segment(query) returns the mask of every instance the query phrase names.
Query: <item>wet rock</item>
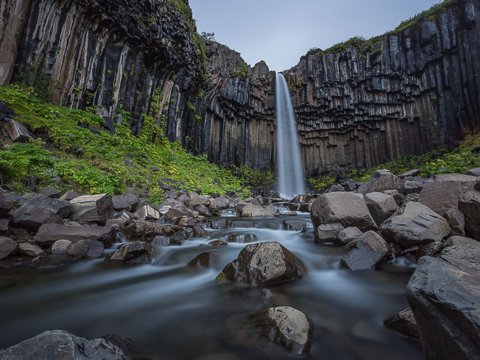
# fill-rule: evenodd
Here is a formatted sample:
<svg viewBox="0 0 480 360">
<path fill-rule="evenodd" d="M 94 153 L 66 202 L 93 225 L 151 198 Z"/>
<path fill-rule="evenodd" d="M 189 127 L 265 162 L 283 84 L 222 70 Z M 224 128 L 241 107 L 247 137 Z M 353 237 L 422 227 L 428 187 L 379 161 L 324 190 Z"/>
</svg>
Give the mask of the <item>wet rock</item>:
<svg viewBox="0 0 480 360">
<path fill-rule="evenodd" d="M 57 199 L 50 198 L 40 194 L 31 194 L 31 196 L 28 196 L 23 206 L 33 206 L 47 210 L 52 212 L 63 218 L 67 218 L 71 213 L 71 206 L 69 202 Z"/>
<path fill-rule="evenodd" d="M 67 254 L 77 259 L 82 258 L 98 258 L 103 255 L 104 247 L 103 243 L 95 240 L 80 240 L 69 245 L 67 249 Z"/>
<path fill-rule="evenodd" d="M 466 234 L 480 241 L 480 192 L 475 190 L 466 193 L 460 198 L 459 203 L 459 209 L 465 216 L 465 226 Z"/>
<path fill-rule="evenodd" d="M 31 244 L 26 242 L 23 242 L 18 244 L 18 251 L 20 255 L 22 255 L 30 257 L 36 257 L 44 254 L 44 252 L 39 246 Z"/>
<path fill-rule="evenodd" d="M 200 206 L 196 206 L 195 209 L 200 215 L 207 217 L 211 217 L 212 215 L 212 214 L 207 206 L 203 205 L 198 205 Z"/>
<path fill-rule="evenodd" d="M 228 243 L 222 240 L 213 240 L 207 243 L 209 244 L 209 245 L 213 247 L 214 247 L 228 246 Z"/>
<path fill-rule="evenodd" d="M 350 227 L 345 229 L 344 229 L 338 233 L 337 239 L 341 244 L 345 245 L 357 240 L 359 238 L 363 235 L 363 231 L 362 233 L 358 228 L 354 227 Z"/>
<path fill-rule="evenodd" d="M 9 256 L 14 254 L 17 250 L 18 246 L 17 242 L 13 241 L 12 239 L 8 237 L 0 236 L 0 259 L 3 259 Z"/>
<path fill-rule="evenodd" d="M 68 248 L 72 243 L 71 241 L 67 240 L 58 240 L 54 242 L 51 248 L 51 254 L 54 255 L 67 255 L 67 252 Z"/>
<path fill-rule="evenodd" d="M 175 231 L 175 232 L 171 237 L 172 240 L 177 242 L 181 242 L 187 240 L 193 236 L 193 229 L 187 228 L 182 228 L 180 229 Z"/>
<path fill-rule="evenodd" d="M 346 268 L 353 270 L 369 270 L 374 268 L 376 264 L 383 260 L 389 252 L 388 245 L 384 239 L 374 231 L 368 231 L 358 238 L 358 240 L 350 246 L 348 251 L 341 261 L 341 265 Z"/>
<path fill-rule="evenodd" d="M 236 260 L 228 264 L 217 278 L 222 279 L 224 278 L 230 281 L 242 283 L 253 286 L 262 286 L 291 281 L 302 278 L 306 272 L 305 268 L 301 261 L 280 244 L 277 242 L 262 242 L 264 243 L 250 244 L 243 248 Z"/>
<path fill-rule="evenodd" d="M 10 119 L 5 122 L 4 121 L 3 127 L 6 131 L 10 138 L 13 142 L 25 142 L 29 141 L 32 137 L 26 126 L 12 119 Z"/>
<path fill-rule="evenodd" d="M 68 240 L 74 242 L 82 240 L 96 240 L 104 243 L 107 247 L 114 243 L 116 238 L 115 234 L 116 232 L 115 227 L 111 226 L 72 226 L 56 224 L 44 224 L 39 229 L 34 239 L 35 239 L 36 244 L 42 247 L 48 247 L 54 244 L 58 240 Z"/>
<path fill-rule="evenodd" d="M 127 193 L 124 195 L 117 195 L 112 197 L 112 206 L 114 210 L 119 211 L 133 211 L 138 203 L 138 198 L 135 194 L 131 193 Z"/>
<path fill-rule="evenodd" d="M 215 220 L 211 222 L 211 228 L 214 229 L 227 229 L 229 225 L 229 221 L 227 219 L 223 218 L 224 219 Z"/>
<path fill-rule="evenodd" d="M 464 214 L 460 211 L 455 209 L 451 209 L 446 211 L 443 217 L 446 219 L 449 224 L 451 228 L 451 234 L 453 235 L 457 235 L 464 236 L 465 234 L 465 218 Z"/>
<path fill-rule="evenodd" d="M 365 195 L 366 204 L 373 218 L 378 226 L 379 226 L 386 220 L 391 216 L 398 210 L 398 206 L 393 197 L 389 195 L 382 193 L 377 192 L 373 193 L 369 193 Z"/>
<path fill-rule="evenodd" d="M 92 340 L 79 337 L 62 330 L 53 330 L 44 332 L 32 338 L 25 340 L 18 344 L 2 350 L 0 350 L 0 359 L 5 360 L 36 359 L 66 359 L 73 360 L 94 359 L 112 360 L 125 359 L 130 359 L 129 353 L 118 346 L 113 342 L 101 338 Z"/>
<path fill-rule="evenodd" d="M 63 224 L 63 219 L 56 214 L 46 209 L 40 208 L 35 206 L 27 203 L 9 213 L 15 226 L 29 230 L 34 232 L 38 230 L 41 225 L 53 223 L 58 224 Z"/>
<path fill-rule="evenodd" d="M 439 215 L 424 205 L 416 202 L 409 202 L 392 217 L 382 224 L 381 231 L 386 240 L 398 244 L 401 248 L 406 248 L 431 242 L 441 242 L 451 231 L 447 221 Z"/>
<path fill-rule="evenodd" d="M 259 332 L 261 336 L 274 343 L 281 345 L 285 350 L 293 355 L 304 355 L 309 352 L 313 336 L 313 328 L 312 323 L 305 314 L 291 307 L 284 306 L 282 307 L 275 307 L 260 311 L 254 314 L 250 315 L 250 319 Z"/>
<path fill-rule="evenodd" d="M 403 181 L 398 177 L 392 174 L 389 170 L 384 169 L 375 171 L 371 179 L 366 183 L 360 186 L 358 190 L 359 193 L 364 194 L 375 192 L 382 192 L 386 190 L 400 190 L 403 185 Z"/>
<path fill-rule="evenodd" d="M 371 216 L 363 196 L 360 194 L 343 192 L 339 193 L 330 193 L 321 195 L 312 205 L 311 217 L 316 229 L 323 224 L 339 223 L 344 227 L 358 227 L 361 231 L 366 231 L 377 228 L 375 222 Z"/>
<path fill-rule="evenodd" d="M 248 204 L 242 208 L 241 213 L 241 217 L 272 217 L 276 215 L 277 213 L 277 209 L 272 206 L 262 207 L 264 206 L 258 205 Z"/>
<path fill-rule="evenodd" d="M 75 221 L 84 222 L 104 222 L 111 217 L 113 209 L 111 197 L 105 194 L 99 194 L 97 195 L 86 195 L 75 198 L 69 202 L 71 203 L 72 209 L 71 219 Z"/>
<path fill-rule="evenodd" d="M 218 263 L 219 259 L 218 254 L 214 253 L 209 253 L 205 252 L 200 254 L 188 263 L 187 266 L 192 267 L 201 267 L 199 268 L 206 267 L 204 268 L 215 267 Z"/>
<path fill-rule="evenodd" d="M 397 314 L 388 319 L 384 321 L 385 326 L 386 326 L 406 336 L 414 338 L 419 338 L 418 330 L 415 318 L 411 309 L 412 308 L 408 308 L 403 310 Z"/>
<path fill-rule="evenodd" d="M 0 218 L 6 218 L 11 210 L 22 202 L 23 202 L 23 198 L 19 195 L 15 193 L 1 193 L 0 191 Z"/>
<path fill-rule="evenodd" d="M 477 180 L 477 177 L 468 175 L 451 173 L 449 174 L 443 174 L 435 175 L 433 179 L 437 182 L 455 182 L 460 184 L 463 192 L 465 192 L 473 189 Z"/>
<path fill-rule="evenodd" d="M 48 197 L 57 199 L 60 198 L 60 193 L 55 187 L 51 186 L 47 187 L 40 191 L 40 195 L 41 194 Z"/>
<path fill-rule="evenodd" d="M 432 242 L 425 245 L 419 247 L 415 254 L 416 258 L 418 259 L 424 256 L 435 256 L 440 253 L 440 252 L 443 248 L 443 243 L 441 242 Z"/>
<path fill-rule="evenodd" d="M 149 243 L 138 241 L 134 242 L 131 242 L 123 245 L 118 249 L 108 258 L 105 258 L 107 262 L 115 264 L 121 263 L 128 264 L 140 264 L 149 263 L 151 259 L 151 246 Z"/>
<path fill-rule="evenodd" d="M 179 246 L 182 245 L 181 241 L 176 240 L 166 236 L 156 236 L 151 242 L 153 247 L 175 246 Z"/>
<path fill-rule="evenodd" d="M 299 219 L 300 220 L 283 220 L 282 224 L 284 229 L 284 230 L 291 231 L 300 231 L 304 232 L 311 228 L 311 226 L 309 222 L 308 221 Z"/>
<path fill-rule="evenodd" d="M 202 225 L 198 224 L 195 224 L 193 228 L 193 232 L 195 237 L 204 237 L 208 234 L 206 230 Z"/>
<path fill-rule="evenodd" d="M 133 220 L 128 222 L 123 228 L 123 232 L 127 238 L 131 241 L 152 241 L 156 236 L 161 235 L 166 235 L 164 225 L 145 221 Z"/>
<path fill-rule="evenodd" d="M 227 237 L 227 241 L 229 242 L 242 243 L 248 243 L 257 241 L 257 237 L 255 234 L 249 233 L 230 233 Z"/>
<path fill-rule="evenodd" d="M 344 230 L 344 228 L 341 224 L 337 223 L 333 223 L 329 224 L 323 224 L 319 226 L 318 227 L 315 234 L 315 242 L 318 243 L 337 243 L 339 233 L 343 230 Z"/>
<path fill-rule="evenodd" d="M 152 221 L 156 221 L 160 219 L 160 213 L 149 205 L 145 205 L 141 207 L 134 213 L 135 220 L 136 219 L 141 220 Z"/>
</svg>

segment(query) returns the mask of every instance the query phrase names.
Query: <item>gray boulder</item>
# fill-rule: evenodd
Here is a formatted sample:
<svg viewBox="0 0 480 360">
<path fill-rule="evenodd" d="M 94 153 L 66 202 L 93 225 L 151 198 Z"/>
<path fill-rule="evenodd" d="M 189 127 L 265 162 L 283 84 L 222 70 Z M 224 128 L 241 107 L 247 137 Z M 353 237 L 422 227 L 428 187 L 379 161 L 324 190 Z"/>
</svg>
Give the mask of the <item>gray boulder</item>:
<svg viewBox="0 0 480 360">
<path fill-rule="evenodd" d="M 128 193 L 124 195 L 116 195 L 112 197 L 112 205 L 114 210 L 119 211 L 133 211 L 135 208 L 138 202 L 138 198 L 135 194 L 131 193 Z"/>
<path fill-rule="evenodd" d="M 106 261 L 113 264 L 142 264 L 151 262 L 151 257 L 152 249 L 150 244 L 145 242 L 137 241 L 128 243 L 123 245 L 113 253 L 110 257 L 106 258 Z"/>
<path fill-rule="evenodd" d="M 1 193 L 0 191 L 0 218 L 6 218 L 11 210 L 21 203 L 25 201 L 24 200 L 19 194 L 13 193 Z"/>
<path fill-rule="evenodd" d="M 3 128 L 9 136 L 13 142 L 26 142 L 30 139 L 32 138 L 32 137 L 26 126 L 12 119 L 9 119 L 3 124 Z"/>
<path fill-rule="evenodd" d="M 375 192 L 382 192 L 386 190 L 400 190 L 403 185 L 403 180 L 396 176 L 392 174 L 389 170 L 384 169 L 375 171 L 371 179 L 366 183 L 360 186 L 358 190 L 359 193 L 364 194 Z"/>
<path fill-rule="evenodd" d="M 82 258 L 88 258 L 92 259 L 94 258 L 98 258 L 102 256 L 104 251 L 104 245 L 102 242 L 95 240 L 81 240 L 70 244 L 67 249 L 67 254 L 77 259 Z"/>
<path fill-rule="evenodd" d="M 465 175 L 468 175 L 473 176 L 478 178 L 479 176 L 480 178 L 480 168 L 473 168 L 475 169 L 471 169 L 465 173 L 467 174 Z"/>
<path fill-rule="evenodd" d="M 219 198 L 212 199 L 210 205 L 210 210 L 215 213 L 219 213 L 221 210 L 228 209 L 230 206 L 230 199 L 229 199 L 225 197 L 217 197 Z"/>
<path fill-rule="evenodd" d="M 162 235 L 166 235 L 165 229 L 164 225 L 145 221 L 136 220 L 132 220 L 127 223 L 123 228 L 123 232 L 127 238 L 131 241 L 145 241 L 149 242 L 153 240 L 157 236 Z"/>
<path fill-rule="evenodd" d="M 260 205 L 248 204 L 242 208 L 241 213 L 241 217 L 271 217 L 276 216 L 277 212 L 276 208 L 272 206 L 268 206 L 264 207 Z"/>
<path fill-rule="evenodd" d="M 451 209 L 458 209 L 458 200 L 462 193 L 462 186 L 461 182 L 451 181 L 433 181 L 425 184 L 419 198 L 419 202 L 427 206 L 438 214 L 443 215 L 447 211 Z"/>
<path fill-rule="evenodd" d="M 389 318 L 384 321 L 385 326 L 386 326 L 406 336 L 414 338 L 419 338 L 419 336 L 417 324 L 411 308 L 408 308 L 403 310 L 397 314 Z"/>
<path fill-rule="evenodd" d="M 473 239 L 465 237 L 459 236 L 452 236 L 446 241 L 442 250 L 439 256 L 446 261 L 455 260 L 466 261 L 480 268 L 480 243 Z"/>
<path fill-rule="evenodd" d="M 466 234 L 480 241 L 480 192 L 475 190 L 468 192 L 461 197 L 459 201 L 459 209 L 465 216 L 465 226 Z"/>
<path fill-rule="evenodd" d="M 59 216 L 53 212 L 46 209 L 40 208 L 34 205 L 28 205 L 28 203 L 16 209 L 11 211 L 10 214 L 12 221 L 16 227 L 23 228 L 30 231 L 35 232 L 38 230 L 41 225 L 53 223 L 58 224 L 63 224 L 63 219 Z"/>
<path fill-rule="evenodd" d="M 18 243 L 8 237 L 0 236 L 0 259 L 3 259 L 11 255 L 15 254 L 15 251 L 16 253 L 18 247 Z"/>
<path fill-rule="evenodd" d="M 379 226 L 386 220 L 391 216 L 398 210 L 398 206 L 393 196 L 378 192 L 370 193 L 365 195 L 366 204 L 373 218 L 378 226 Z"/>
<path fill-rule="evenodd" d="M 395 215 L 382 224 L 381 229 L 382 234 L 387 241 L 397 243 L 401 248 L 406 248 L 435 241 L 439 242 L 449 235 L 451 230 L 447 221 L 439 215 L 424 205 L 416 202 L 408 202 L 405 207 L 400 209 Z"/>
<path fill-rule="evenodd" d="M 174 246 L 178 246 L 182 245 L 182 242 L 178 240 L 172 239 L 171 237 L 163 236 L 155 236 L 151 243 L 153 247 L 159 248 L 157 247 Z"/>
<path fill-rule="evenodd" d="M 143 205 L 145 206 L 140 207 L 134 214 L 135 219 L 142 220 L 151 221 L 155 221 L 159 220 L 161 216 L 159 211 L 148 205 Z"/>
<path fill-rule="evenodd" d="M 315 234 L 315 243 L 338 243 L 338 234 L 345 228 L 339 223 L 333 223 L 329 224 L 323 224 L 317 227 Z"/>
<path fill-rule="evenodd" d="M 104 243 L 108 248 L 116 239 L 116 227 L 112 226 L 72 226 L 56 224 L 44 224 L 39 229 L 35 237 L 36 244 L 42 247 L 48 247 L 53 245 L 58 240 L 68 240 L 72 242 L 76 242 L 82 240 L 97 240 Z"/>
<path fill-rule="evenodd" d="M 58 240 L 54 242 L 51 248 L 51 254 L 54 255 L 66 255 L 67 253 L 68 248 L 72 242 L 68 240 Z"/>
<path fill-rule="evenodd" d="M 55 199 L 39 194 L 30 194 L 25 201 L 24 206 L 32 206 L 50 211 L 54 213 L 63 218 L 67 218 L 71 213 L 71 207 L 70 202 L 59 199 Z"/>
<path fill-rule="evenodd" d="M 77 197 L 70 201 L 72 208 L 71 220 L 83 222 L 104 222 L 111 217 L 113 210 L 112 200 L 110 196 L 106 194 L 100 194 L 96 195 L 86 195 Z"/>
<path fill-rule="evenodd" d="M 465 234 L 465 218 L 464 214 L 460 211 L 455 209 L 450 209 L 445 212 L 443 216 L 447 221 L 449 224 L 451 228 L 451 234 L 454 235 L 464 236 Z"/>
<path fill-rule="evenodd" d="M 264 286 L 291 281 L 302 278 L 305 274 L 306 270 L 302 262 L 289 251 L 279 243 L 274 241 L 246 245 L 239 254 L 236 260 L 226 265 L 222 272 L 217 278 L 220 280 L 225 278 L 230 281 L 244 283 L 253 286 Z"/>
<path fill-rule="evenodd" d="M 332 193 L 322 194 L 319 198 L 315 200 L 312 206 L 311 218 L 316 230 L 322 224 L 340 223 L 344 227 L 358 227 L 360 230 L 365 231 L 376 229 L 377 227 L 367 207 L 364 197 L 360 194 L 345 192 Z"/>
<path fill-rule="evenodd" d="M 341 265 L 346 268 L 353 270 L 366 270 L 373 269 L 375 265 L 384 259 L 389 252 L 389 248 L 388 245 L 384 239 L 374 231 L 368 231 L 361 236 L 357 241 L 351 244 L 348 251 L 341 261 Z"/>
<path fill-rule="evenodd" d="M 44 252 L 39 246 L 25 242 L 19 243 L 18 250 L 18 251 L 20 255 L 22 255 L 30 257 L 36 257 L 44 254 Z"/>
<path fill-rule="evenodd" d="M 349 244 L 350 242 L 355 241 L 363 235 L 363 231 L 362 233 L 358 228 L 354 227 L 349 227 L 339 232 L 337 237 L 340 244 L 345 245 Z"/>
</svg>

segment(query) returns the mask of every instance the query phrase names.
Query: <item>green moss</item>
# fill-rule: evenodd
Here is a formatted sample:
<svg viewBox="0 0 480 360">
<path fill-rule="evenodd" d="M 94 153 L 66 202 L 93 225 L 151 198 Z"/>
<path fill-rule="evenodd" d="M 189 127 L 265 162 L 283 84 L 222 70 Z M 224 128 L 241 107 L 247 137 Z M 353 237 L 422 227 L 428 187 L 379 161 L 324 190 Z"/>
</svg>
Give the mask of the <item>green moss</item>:
<svg viewBox="0 0 480 360">
<path fill-rule="evenodd" d="M 243 64 L 242 67 L 236 69 L 230 72 L 229 77 L 232 78 L 237 78 L 237 77 L 245 79 L 248 77 L 248 68 L 247 64 Z"/>
<path fill-rule="evenodd" d="M 307 179 L 307 180 L 312 187 L 317 191 L 321 191 L 336 183 L 336 179 L 335 177 L 327 176 L 322 176 L 318 178 L 311 178 Z"/>
<path fill-rule="evenodd" d="M 51 184 L 55 177 L 60 176 L 63 180 L 65 189 L 73 187 L 84 192 L 92 193 L 105 192 L 110 194 L 123 193 L 127 187 L 146 188 L 159 202 L 163 193 L 161 189 L 162 178 L 170 178 L 180 187 L 190 190 L 198 189 L 207 194 L 224 194 L 228 192 L 235 192 L 248 197 L 249 192 L 238 178 L 228 171 L 208 162 L 206 156 L 195 156 L 188 154 L 180 144 L 168 142 L 163 135 L 163 130 L 149 114 L 144 114 L 144 122 L 141 134 L 136 138 L 126 126 L 118 125 L 114 134 L 102 129 L 103 119 L 90 112 L 59 107 L 36 98 L 33 89 L 15 86 L 0 87 L 0 100 L 6 103 L 18 115 L 17 120 L 29 126 L 36 136 L 42 136 L 46 143 L 37 140 L 26 144 L 13 144 L 4 150 L 0 150 L 0 171 L 5 174 L 5 180 L 20 190 L 30 176 L 36 176 L 42 185 Z M 77 156 L 73 155 L 75 150 L 82 148 L 81 154 Z M 122 116 L 129 116 L 126 112 Z"/>
<path fill-rule="evenodd" d="M 242 184 L 247 188 L 251 188 L 262 191 L 263 190 L 267 190 L 273 188 L 275 180 L 273 173 L 269 170 L 254 169 L 248 166 L 244 166 L 238 167 L 231 164 L 228 168 L 231 173 L 242 180 Z"/>
</svg>

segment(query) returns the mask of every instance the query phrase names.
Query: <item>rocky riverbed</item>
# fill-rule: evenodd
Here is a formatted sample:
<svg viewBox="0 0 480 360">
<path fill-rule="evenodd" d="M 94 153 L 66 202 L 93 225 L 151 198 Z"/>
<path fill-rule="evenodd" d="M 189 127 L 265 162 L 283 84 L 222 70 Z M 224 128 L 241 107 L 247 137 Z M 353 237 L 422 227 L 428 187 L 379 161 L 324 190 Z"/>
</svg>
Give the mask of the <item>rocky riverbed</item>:
<svg viewBox="0 0 480 360">
<path fill-rule="evenodd" d="M 55 358 L 51 348 L 64 348 L 68 358 L 80 359 L 83 353 L 94 358 L 245 358 L 307 356 L 346 359 L 422 358 L 422 348 L 428 359 L 474 359 L 478 357 L 479 321 L 478 263 L 480 256 L 478 225 L 480 216 L 479 183 L 473 169 L 469 175 L 450 174 L 424 180 L 412 172 L 397 177 L 384 170 L 377 172 L 367 184 L 337 184 L 323 194 L 299 196 L 290 201 L 274 198 L 257 197 L 243 200 L 230 197 L 212 197 L 170 189 L 161 205 L 155 206 L 131 193 L 112 197 L 103 194 L 83 196 L 73 192 L 62 194 L 47 188 L 39 194 L 0 193 L 0 254 L 1 324 L 10 330 L 0 335 L 0 359 L 35 358 Z"/>
</svg>

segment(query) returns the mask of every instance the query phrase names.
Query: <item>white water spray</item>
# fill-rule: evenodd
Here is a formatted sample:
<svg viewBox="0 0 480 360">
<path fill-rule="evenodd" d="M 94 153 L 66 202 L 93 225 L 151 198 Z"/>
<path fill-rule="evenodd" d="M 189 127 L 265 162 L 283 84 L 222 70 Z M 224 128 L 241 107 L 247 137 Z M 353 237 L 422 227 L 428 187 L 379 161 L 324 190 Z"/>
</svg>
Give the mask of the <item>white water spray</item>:
<svg viewBox="0 0 480 360">
<path fill-rule="evenodd" d="M 296 195 L 305 193 L 305 182 L 297 130 L 295 116 L 292 102 L 286 81 L 283 74 L 278 73 L 276 77 L 276 108 L 277 130 L 276 136 L 277 142 L 277 164 L 278 190 L 282 197 L 288 198 L 292 198 Z"/>
</svg>

